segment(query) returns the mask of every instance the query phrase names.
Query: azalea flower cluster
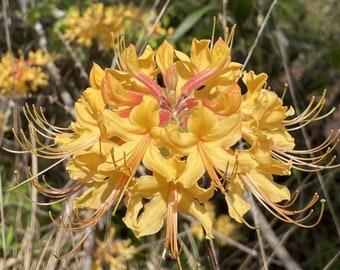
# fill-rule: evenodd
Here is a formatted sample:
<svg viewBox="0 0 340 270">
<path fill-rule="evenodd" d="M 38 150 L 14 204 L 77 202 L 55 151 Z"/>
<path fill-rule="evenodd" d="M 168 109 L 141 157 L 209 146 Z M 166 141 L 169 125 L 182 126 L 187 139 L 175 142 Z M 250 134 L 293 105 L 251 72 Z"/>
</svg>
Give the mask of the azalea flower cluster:
<svg viewBox="0 0 340 270">
<path fill-rule="evenodd" d="M 49 77 L 48 74 L 43 71 L 43 67 L 49 63 L 50 59 L 49 55 L 44 55 L 40 49 L 35 52 L 31 51 L 28 52 L 28 57 L 25 61 L 23 53 L 19 50 L 19 58 L 17 58 L 8 52 L 1 58 L 0 67 L 0 93 L 5 96 L 9 96 L 13 97 L 18 96 L 26 96 L 29 91 L 37 91 L 39 87 L 47 86 Z"/>
<path fill-rule="evenodd" d="M 97 44 L 101 50 L 108 51 L 113 49 L 114 45 L 112 41 L 112 33 L 120 33 L 125 31 L 123 30 L 133 28 L 135 32 L 137 28 L 140 30 L 145 24 L 150 31 L 150 25 L 144 22 L 143 18 L 146 13 L 139 8 L 131 5 L 127 6 L 121 4 L 114 6 L 106 6 L 102 3 L 96 3 L 89 6 L 83 13 L 78 9 L 73 9 L 69 11 L 66 17 L 61 21 L 64 29 L 63 32 L 66 39 L 76 42 L 79 45 L 86 47 L 90 47 L 94 44 Z M 168 32 L 158 24 L 155 30 L 155 34 L 160 37 L 165 36 Z"/>
<path fill-rule="evenodd" d="M 137 250 L 131 243 L 131 239 L 123 240 L 119 239 L 115 239 L 116 230 L 112 227 L 111 227 L 108 235 L 104 242 L 97 238 L 95 242 L 96 242 L 96 247 L 94 251 L 94 256 L 96 259 L 93 263 L 91 269 L 95 270 L 99 270 L 108 269 L 103 267 L 103 265 L 109 265 L 111 269 L 123 270 L 127 269 L 126 266 L 127 261 L 132 260 L 135 253 L 136 255 Z"/>
<path fill-rule="evenodd" d="M 232 30 L 225 40 L 220 38 L 214 43 L 209 39 L 198 40 L 193 38 L 190 56 L 176 49 L 165 40 L 155 52 L 149 45 L 139 56 L 133 44 L 121 49 L 117 68 L 102 68 L 95 63 L 90 74 L 90 85 L 75 104 L 76 120 L 66 129 L 53 126 L 47 122 L 42 110 L 25 108 L 25 114 L 31 123 L 30 131 L 38 146 L 34 147 L 27 137 L 16 134 L 18 140 L 26 150 L 42 158 L 67 160 L 66 168 L 74 184 L 60 190 L 39 183 L 37 175 L 30 179 L 42 194 L 61 200 L 82 192 L 73 202 L 74 218 L 69 229 L 80 230 L 95 224 L 108 211 L 114 211 L 120 202 L 124 202 L 127 210 L 123 220 L 137 237 L 154 234 L 166 227 L 165 249 L 170 251 L 171 258 L 178 258 L 180 251 L 178 244 L 178 233 L 179 213 L 192 216 L 202 225 L 206 238 L 213 238 L 212 228 L 214 221 L 206 206 L 217 191 L 224 196 L 230 217 L 239 222 L 247 223 L 244 217 L 252 206 L 245 198 L 245 190 L 249 191 L 259 202 L 279 219 L 306 227 L 314 226 L 306 220 L 311 212 L 301 218 L 300 214 L 311 208 L 319 200 L 316 194 L 304 208 L 290 210 L 297 196 L 292 197 L 287 187 L 274 181 L 274 175 L 290 175 L 292 168 L 308 171 L 315 171 L 338 166 L 332 165 L 333 159 L 328 157 L 337 142 L 339 132 L 332 133 L 319 147 L 307 150 L 295 150 L 295 143 L 290 131 L 300 128 L 325 116 L 320 114 L 325 101 L 324 94 L 318 102 L 313 98 L 308 107 L 299 115 L 295 116 L 294 108 L 283 105 L 283 101 L 277 94 L 266 87 L 267 74 L 242 71 L 242 64 L 231 61 Z M 45 145 L 45 138 L 54 138 L 52 145 Z M 84 215 L 83 209 L 91 210 L 91 215 Z M 67 226 L 66 221 L 56 221 L 62 226 Z"/>
</svg>

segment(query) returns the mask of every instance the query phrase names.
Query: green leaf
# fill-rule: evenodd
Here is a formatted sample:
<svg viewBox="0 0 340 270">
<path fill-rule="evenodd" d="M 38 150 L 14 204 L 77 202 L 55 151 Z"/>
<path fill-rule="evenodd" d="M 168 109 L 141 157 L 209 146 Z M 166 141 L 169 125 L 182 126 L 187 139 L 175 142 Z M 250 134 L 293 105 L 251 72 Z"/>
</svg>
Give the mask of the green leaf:
<svg viewBox="0 0 340 270">
<path fill-rule="evenodd" d="M 195 11 L 186 17 L 183 21 L 176 29 L 173 35 L 170 39 L 170 43 L 174 43 L 189 31 L 204 15 L 213 10 L 218 10 L 218 6 L 211 4 L 209 4 Z"/>
</svg>

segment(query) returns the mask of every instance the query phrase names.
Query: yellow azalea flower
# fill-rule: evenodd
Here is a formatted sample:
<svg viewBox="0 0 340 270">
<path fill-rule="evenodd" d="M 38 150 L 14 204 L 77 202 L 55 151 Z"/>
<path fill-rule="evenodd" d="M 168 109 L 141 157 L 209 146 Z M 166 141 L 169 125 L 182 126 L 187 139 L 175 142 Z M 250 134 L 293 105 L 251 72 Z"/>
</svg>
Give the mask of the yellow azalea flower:
<svg viewBox="0 0 340 270">
<path fill-rule="evenodd" d="M 243 222 L 249 225 L 244 216 L 252 207 L 244 196 L 245 190 L 251 192 L 259 202 L 279 219 L 305 227 L 312 227 L 306 221 L 310 214 L 296 220 L 291 217 L 311 208 L 318 199 L 318 194 L 302 209 L 290 210 L 297 196 L 291 196 L 287 187 L 275 182 L 275 175 L 289 175 L 292 168 L 309 171 L 316 171 L 340 166 L 332 163 L 335 158 L 327 158 L 338 142 L 339 132 L 332 133 L 321 145 L 306 151 L 296 150 L 294 139 L 290 132 L 329 115 L 319 115 L 325 103 L 324 95 L 315 105 L 314 97 L 305 111 L 294 117 L 294 109 L 283 105 L 283 101 L 278 95 L 266 88 L 267 74 L 241 71 L 242 64 L 232 62 L 230 54 L 233 30 L 226 41 L 220 38 L 214 44 L 209 40 L 193 40 L 190 56 L 176 50 L 168 41 L 164 41 L 155 52 L 149 45 L 139 54 L 133 44 L 120 49 L 117 62 L 118 68 L 102 68 L 95 64 L 90 74 L 90 87 L 86 89 L 75 106 L 76 119 L 67 130 L 50 125 L 42 112 L 26 107 L 25 114 L 30 123 L 30 131 L 38 146 L 34 147 L 28 139 L 15 133 L 17 139 L 24 149 L 42 158 L 68 160 L 66 168 L 73 179 L 73 185 L 62 190 L 45 188 L 39 182 L 36 175 L 29 179 L 44 194 L 62 201 L 81 189 L 82 193 L 73 202 L 75 217 L 71 224 L 71 230 L 78 230 L 97 223 L 100 217 L 113 205 L 117 205 L 123 198 L 127 209 L 124 222 L 138 237 L 156 233 L 166 224 L 166 235 L 165 248 L 170 250 L 171 256 L 179 261 L 178 234 L 178 214 L 183 213 L 192 216 L 203 226 L 207 238 L 211 238 L 213 219 L 205 205 L 217 191 L 224 196 L 229 216 L 239 222 Z M 241 78 L 248 91 L 242 95 L 238 82 Z M 41 137 L 55 140 L 51 145 L 45 145 Z M 91 211 L 91 216 L 82 217 L 82 208 Z M 103 6 L 99 6 L 98 15 L 103 19 Z M 98 14 L 93 10 L 89 10 L 86 16 L 90 19 L 90 14 Z M 143 173 L 139 168 L 147 168 L 148 174 Z M 202 183 L 201 178 L 205 173 L 208 177 Z"/>
<path fill-rule="evenodd" d="M 103 267 L 106 263 L 110 266 L 110 270 L 123 270 L 127 269 L 126 263 L 133 258 L 133 256 L 137 253 L 137 249 L 131 243 L 131 239 L 124 240 L 115 238 L 116 236 L 116 231 L 114 227 L 111 227 L 108 235 L 103 242 L 98 238 L 95 239 L 96 245 L 93 256 L 95 260 L 92 265 L 92 270 L 97 270 L 108 269 Z"/>
<path fill-rule="evenodd" d="M 118 35 L 122 33 L 131 31 L 131 35 L 136 36 L 142 31 L 149 30 L 152 40 L 160 39 L 172 33 L 172 28 L 166 29 L 163 28 L 161 22 L 158 22 L 155 26 L 154 22 L 150 22 L 150 11 L 131 5 L 125 5 L 121 3 L 111 6 L 106 6 L 102 3 L 94 3 L 87 7 L 83 12 L 76 8 L 72 8 L 61 21 L 63 35 L 67 40 L 72 41 L 81 46 L 88 47 L 95 45 L 101 50 L 108 51 L 113 49 L 117 49 L 116 45 L 113 41 L 112 35 Z"/>
<path fill-rule="evenodd" d="M 177 258 L 179 254 L 177 239 L 178 225 L 178 213 L 182 213 L 190 215 L 196 218 L 202 225 L 205 230 L 205 234 L 207 238 L 212 238 L 212 221 L 208 212 L 203 205 L 206 202 L 212 197 L 214 190 L 212 186 L 206 189 L 199 187 L 196 180 L 194 185 L 186 188 L 182 184 L 187 182 L 187 177 L 193 174 L 197 175 L 193 170 L 191 164 L 184 161 L 180 161 L 174 158 L 163 159 L 160 153 L 158 156 L 159 161 L 154 168 L 154 163 L 150 161 L 152 165 L 153 176 L 141 176 L 129 190 L 125 201 L 127 206 L 127 213 L 123 221 L 134 231 L 137 237 L 157 233 L 162 227 L 166 218 L 166 239 L 165 248 L 171 250 L 170 254 L 172 258 Z M 153 155 L 152 160 L 157 153 L 152 154 L 148 153 L 147 156 Z M 147 203 L 143 204 L 143 199 L 148 199 Z M 158 151 L 154 148 L 147 151 Z M 166 171 L 166 177 L 164 177 L 164 171 Z M 139 212 L 143 207 L 143 213 Z"/>
<path fill-rule="evenodd" d="M 36 52 L 30 51 L 28 54 L 28 58 L 25 60 L 22 52 L 19 52 L 19 58 L 15 57 L 8 52 L 1 58 L 0 67 L 0 91 L 3 95 L 12 97 L 25 96 L 27 95 L 29 91 L 37 91 L 39 87 L 43 87 L 48 85 L 49 75 L 43 71 L 42 67 L 48 64 L 49 61 L 51 61 L 49 56 L 43 54 L 41 50 L 37 50 Z"/>
<path fill-rule="evenodd" d="M 241 109 L 243 121 L 243 137 L 250 143 L 257 141 L 264 141 L 257 137 L 265 137 L 268 142 L 274 147 L 281 149 L 293 149 L 295 145 L 292 136 L 287 131 L 282 121 L 295 113 L 292 108 L 288 109 L 287 107 L 282 105 L 282 100 L 273 92 L 262 88 L 265 84 L 267 76 L 265 74 L 255 75 L 252 71 L 249 74 L 245 73 L 243 79 L 248 88 L 247 92 L 244 96 Z"/>
<path fill-rule="evenodd" d="M 116 33 L 123 32 L 125 26 L 137 18 L 138 10 L 136 7 L 130 6 L 125 6 L 122 4 L 115 6 L 104 7 L 104 3 L 95 3 L 87 8 L 82 15 L 80 11 L 76 9 L 71 10 L 66 18 L 64 18 L 62 22 L 65 28 L 65 37 L 72 41 L 74 41 L 78 44 L 89 48 L 94 42 L 98 42 L 99 48 L 107 51 L 113 48 L 112 33 Z"/>
<path fill-rule="evenodd" d="M 314 98 L 304 112 L 294 118 L 288 119 L 294 115 L 294 109 L 282 105 L 283 101 L 274 93 L 264 88 L 266 83 L 267 75 L 263 74 L 255 75 L 253 71 L 244 73 L 243 79 L 248 88 L 241 106 L 242 118 L 242 137 L 251 145 L 256 145 L 254 152 L 258 157 L 257 162 L 265 164 L 267 171 L 269 166 L 278 168 L 281 167 L 281 172 L 268 170 L 273 174 L 288 174 L 291 167 L 298 168 L 302 170 L 313 171 L 335 167 L 330 165 L 334 159 L 332 159 L 325 165 L 321 165 L 335 146 L 339 131 L 331 134 L 321 146 L 308 150 L 294 150 L 295 145 L 294 138 L 290 135 L 289 131 L 299 129 L 309 123 L 326 117 L 328 114 L 321 116 L 319 115 L 323 107 L 325 100 L 325 93 L 313 108 Z M 319 156 L 314 154 L 321 152 L 326 149 L 326 153 Z M 309 155 L 313 153 L 315 157 L 302 157 L 305 155 Z M 270 161 L 273 164 L 269 165 Z M 330 147 L 333 143 L 335 145 Z"/>
</svg>

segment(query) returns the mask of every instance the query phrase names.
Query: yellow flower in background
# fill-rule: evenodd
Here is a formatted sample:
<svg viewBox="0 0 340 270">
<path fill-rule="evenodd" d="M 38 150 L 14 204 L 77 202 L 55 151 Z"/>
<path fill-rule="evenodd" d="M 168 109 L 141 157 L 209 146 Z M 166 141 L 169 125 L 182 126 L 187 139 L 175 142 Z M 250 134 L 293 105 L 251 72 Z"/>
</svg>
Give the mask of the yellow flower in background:
<svg viewBox="0 0 340 270">
<path fill-rule="evenodd" d="M 131 244 L 131 239 L 124 240 L 120 239 L 115 239 L 116 231 L 114 227 L 111 227 L 109 233 L 108 237 L 102 242 L 98 237 L 96 240 L 96 246 L 94 252 L 94 258 L 96 258 L 92 265 L 92 270 L 97 270 L 108 269 L 104 266 L 109 265 L 111 270 L 123 270 L 127 269 L 126 263 L 133 259 L 134 255 L 137 253 L 137 249 Z"/>
<path fill-rule="evenodd" d="M 24 97 L 31 91 L 36 92 L 39 87 L 43 87 L 48 85 L 48 81 L 49 77 L 47 73 L 43 71 L 43 67 L 47 65 L 51 60 L 49 56 L 43 54 L 41 50 L 35 51 L 37 52 L 29 51 L 26 61 L 22 52 L 19 52 L 19 59 L 7 52 L 1 59 L 0 66 L 0 94 L 11 97 Z"/>
<path fill-rule="evenodd" d="M 43 115 L 35 109 L 26 111 L 26 115 L 31 123 L 30 130 L 39 147 L 35 148 L 26 137 L 17 137 L 24 149 L 41 157 L 64 160 L 69 158 L 66 167 L 75 185 L 64 190 L 46 189 L 40 185 L 36 177 L 32 177 L 34 185 L 46 195 L 63 200 L 80 189 L 84 192 L 73 201 L 75 216 L 71 229 L 78 230 L 96 224 L 104 213 L 124 199 L 127 210 L 123 221 L 139 237 L 156 233 L 166 224 L 165 248 L 175 260 L 179 258 L 178 236 L 179 214 L 183 213 L 194 217 L 204 229 L 206 238 L 212 238 L 212 228 L 214 220 L 206 206 L 216 191 L 224 196 L 229 216 L 239 222 L 248 223 L 243 216 L 252 208 L 244 195 L 245 190 L 249 191 L 272 213 L 279 219 L 305 227 L 310 227 L 305 216 L 295 221 L 292 217 L 309 209 L 319 199 L 316 194 L 306 206 L 299 210 L 288 210 L 294 202 L 287 187 L 274 181 L 275 175 L 289 175 L 292 168 L 311 171 L 337 167 L 328 156 L 337 143 L 339 132 L 330 135 L 322 145 L 307 151 L 295 150 L 295 143 L 290 131 L 326 116 L 320 114 L 325 97 L 315 104 L 314 99 L 301 115 L 294 117 L 294 109 L 283 105 L 283 101 L 278 95 L 266 88 L 267 75 L 263 73 L 256 75 L 253 71 L 241 72 L 242 65 L 231 61 L 230 53 L 233 37 L 233 29 L 226 41 L 220 38 L 214 43 L 209 40 L 193 40 L 190 55 L 176 50 L 168 41 L 164 41 L 155 52 L 149 45 L 139 54 L 133 44 L 121 50 L 116 69 L 110 68 L 103 69 L 95 63 L 90 74 L 90 87 L 85 90 L 75 106 L 76 119 L 67 130 L 51 126 Z M 55 139 L 51 145 L 44 145 L 41 136 Z M 242 80 L 248 91 L 242 95 L 238 80 Z M 82 216 L 82 209 L 90 210 L 92 214 L 86 217 Z M 103 14 L 104 10 L 98 9 L 99 15 Z M 202 175 L 208 175 L 207 179 L 202 180 Z M 314 153 L 312 158 L 304 155 Z M 146 175 L 141 168 L 148 169 Z"/>
<path fill-rule="evenodd" d="M 65 28 L 64 34 L 69 40 L 74 41 L 78 44 L 86 47 L 90 47 L 97 41 L 99 48 L 100 48 L 106 51 L 112 49 L 113 42 L 111 33 L 118 33 L 123 31 L 127 22 L 131 22 L 137 17 L 138 9 L 134 7 L 127 7 L 121 4 L 114 7 L 104 7 L 104 3 L 97 3 L 88 7 L 82 14 L 78 9 L 73 9 L 68 13 L 67 17 L 63 19 L 63 24 Z"/>
<path fill-rule="evenodd" d="M 120 4 L 112 6 L 106 6 L 102 3 L 95 3 L 88 7 L 82 12 L 78 9 L 73 9 L 69 11 L 65 18 L 61 20 L 63 34 L 66 39 L 72 41 L 81 46 L 88 47 L 95 45 L 101 50 L 108 51 L 114 49 L 114 43 L 112 40 L 112 35 L 131 31 L 133 33 L 139 33 L 144 27 L 152 32 L 151 38 L 160 39 L 171 34 L 171 30 L 164 29 L 160 22 L 154 27 L 149 21 L 150 14 L 138 7 L 131 5 L 126 5 Z"/>
</svg>

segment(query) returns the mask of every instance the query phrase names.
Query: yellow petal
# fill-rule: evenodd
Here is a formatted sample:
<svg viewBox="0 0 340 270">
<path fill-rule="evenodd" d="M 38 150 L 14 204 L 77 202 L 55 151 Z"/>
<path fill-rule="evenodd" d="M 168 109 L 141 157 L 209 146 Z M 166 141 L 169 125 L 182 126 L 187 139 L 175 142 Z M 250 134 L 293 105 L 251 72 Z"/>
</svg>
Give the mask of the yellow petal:
<svg viewBox="0 0 340 270">
<path fill-rule="evenodd" d="M 144 51 L 141 56 L 138 57 L 138 62 L 140 71 L 144 74 L 151 78 L 156 79 L 157 72 L 156 65 L 154 58 L 154 53 L 150 45 L 147 45 Z"/>
<path fill-rule="evenodd" d="M 82 98 L 88 103 L 86 105 L 92 110 L 90 110 L 93 115 L 94 118 L 96 118 L 103 110 L 105 106 L 105 104 L 101 94 L 101 91 L 98 89 L 91 88 L 87 88 L 82 94 Z"/>
<path fill-rule="evenodd" d="M 160 193 L 162 189 L 166 187 L 168 184 L 164 178 L 163 179 L 163 180 L 150 175 L 144 175 L 140 177 L 139 177 L 131 190 L 133 194 L 146 198 L 150 198 L 154 196 L 156 193 Z"/>
<path fill-rule="evenodd" d="M 151 200 L 144 205 L 144 211 L 137 217 L 136 215 L 132 216 L 125 216 L 123 219 L 127 226 L 131 228 L 134 232 L 137 237 L 140 237 L 157 233 L 163 226 L 167 211 L 167 206 L 164 198 L 159 195 L 155 195 Z M 127 209 L 130 209 L 129 205 Z"/>
<path fill-rule="evenodd" d="M 187 155 L 193 151 L 193 147 L 196 147 L 197 140 L 197 136 L 195 134 L 188 132 L 184 132 L 180 131 L 178 125 L 172 124 L 168 124 L 165 128 L 161 130 L 157 129 L 157 137 L 158 135 L 157 141 L 162 145 L 174 151 L 179 154 Z"/>
<path fill-rule="evenodd" d="M 98 64 L 94 63 L 93 62 L 93 66 L 90 72 L 89 79 L 91 87 L 92 87 L 96 89 L 100 89 L 101 86 L 101 82 L 104 76 L 104 71 Z"/>
<path fill-rule="evenodd" d="M 123 70 L 131 72 L 140 70 L 139 69 L 139 67 L 136 49 L 134 45 L 130 44 L 121 54 L 121 63 Z"/>
<path fill-rule="evenodd" d="M 237 113 L 228 116 L 222 120 L 218 121 L 216 116 L 213 112 L 199 104 L 192 108 L 190 112 L 190 116 L 188 122 L 188 131 L 196 135 L 200 140 L 208 142 L 212 142 L 216 144 L 216 146 L 229 147 L 235 144 L 241 137 L 241 115 Z"/>
<path fill-rule="evenodd" d="M 251 178 L 254 182 L 258 189 L 263 193 L 264 197 L 268 198 L 270 201 L 275 202 L 280 202 L 284 200 L 290 200 L 290 193 L 287 187 L 276 183 L 272 180 L 270 174 L 260 173 L 256 170 L 252 170 L 249 174 Z"/>
<path fill-rule="evenodd" d="M 234 178 L 232 183 L 229 185 L 229 189 L 225 196 L 226 202 L 227 200 L 229 216 L 231 217 L 238 222 L 242 223 L 243 221 L 242 217 L 249 211 L 251 207 L 249 203 L 243 199 L 243 190 L 242 186 L 238 183 L 237 178 Z"/>
<path fill-rule="evenodd" d="M 211 62 L 210 54 L 211 54 L 209 46 L 210 46 L 211 41 L 207 39 L 202 40 L 198 40 L 194 38 L 192 42 L 191 49 L 191 55 L 190 53 L 192 63 L 194 64 L 196 69 L 195 73 L 197 73 L 204 70 L 210 66 L 210 60 Z"/>
<path fill-rule="evenodd" d="M 102 115 L 98 120 L 99 124 L 97 125 L 100 127 L 101 135 L 105 138 L 110 138 L 117 137 L 125 141 L 130 141 L 134 140 L 139 136 L 143 134 L 144 130 L 142 132 L 138 126 L 132 125 L 129 119 L 120 117 L 117 113 L 111 110 L 105 109 L 102 114 Z"/>
<path fill-rule="evenodd" d="M 192 186 L 197 183 L 204 174 L 205 172 L 205 168 L 202 159 L 199 154 L 198 151 L 194 151 L 193 153 L 189 154 L 187 158 L 185 167 L 183 171 L 177 179 L 176 182 L 179 182 L 184 188 L 188 188 Z M 203 195 L 201 194 L 202 195 L 197 195 L 199 198 Z"/>
<path fill-rule="evenodd" d="M 178 210 L 183 213 L 188 214 L 194 217 L 203 227 L 205 231 L 205 236 L 208 240 L 213 238 L 212 230 L 212 226 L 213 222 L 208 210 L 203 206 L 196 200 L 192 198 L 189 198 L 183 195 L 182 195 L 180 200 L 178 204 Z"/>
<path fill-rule="evenodd" d="M 151 146 L 147 149 L 145 154 L 143 158 L 143 163 L 146 167 L 147 168 L 157 174 L 162 175 L 162 178 L 171 180 L 176 179 L 176 167 L 170 158 L 166 158 L 161 155 L 160 151 L 157 146 L 149 145 Z"/>
<path fill-rule="evenodd" d="M 157 100 L 151 96 L 145 95 L 144 94 L 143 99 L 143 100 L 138 106 L 134 107 L 130 114 L 130 118 L 131 124 L 137 126 L 143 132 L 150 132 L 150 131 L 154 126 L 158 126 L 159 125 L 159 121 L 158 104 Z"/>
<path fill-rule="evenodd" d="M 209 136 L 214 127 L 218 125 L 218 121 L 215 114 L 211 111 L 204 107 L 200 104 L 198 104 L 190 110 L 190 116 L 188 122 L 188 131 L 194 134 L 200 138 L 204 137 Z"/>
<path fill-rule="evenodd" d="M 174 50 L 172 45 L 165 40 L 164 41 L 159 47 L 156 54 L 156 59 L 157 65 L 159 68 L 162 74 L 165 75 L 167 70 L 172 66 L 173 62 L 174 54 Z"/>
<path fill-rule="evenodd" d="M 214 69 L 219 70 L 223 68 L 225 66 L 229 64 L 230 60 L 230 50 L 226 42 L 220 37 L 214 45 L 212 50 L 211 59 L 211 65 Z"/>
<path fill-rule="evenodd" d="M 89 209 L 99 209 L 111 193 L 114 187 L 113 183 L 109 181 L 104 181 L 106 182 L 94 182 L 89 189 L 86 190 L 82 195 L 78 197 L 73 200 L 73 208 L 76 209 L 86 208 Z"/>
</svg>

